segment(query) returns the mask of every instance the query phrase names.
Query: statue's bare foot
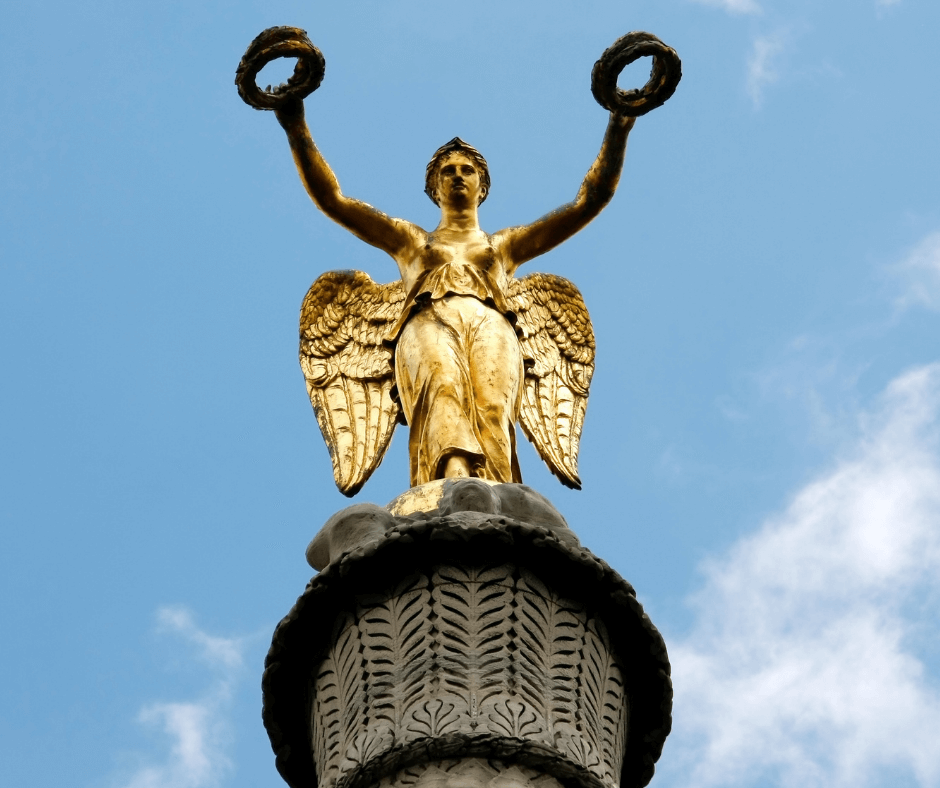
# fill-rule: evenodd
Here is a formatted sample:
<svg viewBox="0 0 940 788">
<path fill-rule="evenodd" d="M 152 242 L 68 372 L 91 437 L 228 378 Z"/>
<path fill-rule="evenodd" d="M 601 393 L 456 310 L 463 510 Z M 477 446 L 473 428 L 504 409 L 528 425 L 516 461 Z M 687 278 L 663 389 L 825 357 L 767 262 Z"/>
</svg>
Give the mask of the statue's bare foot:
<svg viewBox="0 0 940 788">
<path fill-rule="evenodd" d="M 470 462 L 466 456 L 458 454 L 454 454 L 447 458 L 444 470 L 444 478 L 463 478 L 472 476 Z"/>
</svg>

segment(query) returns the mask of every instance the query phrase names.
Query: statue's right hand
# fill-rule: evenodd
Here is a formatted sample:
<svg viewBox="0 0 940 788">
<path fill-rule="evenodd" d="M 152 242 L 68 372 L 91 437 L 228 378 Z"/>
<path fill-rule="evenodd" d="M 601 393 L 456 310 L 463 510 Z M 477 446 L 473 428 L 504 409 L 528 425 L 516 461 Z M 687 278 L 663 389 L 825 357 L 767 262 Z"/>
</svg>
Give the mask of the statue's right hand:
<svg viewBox="0 0 940 788">
<path fill-rule="evenodd" d="M 274 111 L 280 125 L 288 132 L 299 123 L 304 122 L 304 105 L 302 99 L 292 97 L 276 107 Z"/>
<path fill-rule="evenodd" d="M 268 28 L 252 41 L 238 66 L 235 81 L 240 96 L 248 104 L 256 109 L 277 111 L 285 107 L 285 117 L 303 117 L 302 100 L 318 87 L 324 75 L 325 63 L 322 53 L 312 44 L 304 31 L 298 28 L 282 26 Z M 272 60 L 284 57 L 297 59 L 293 74 L 285 84 L 263 90 L 256 84 L 256 77 L 263 67 Z M 300 103 L 300 109 L 285 106 Z"/>
</svg>

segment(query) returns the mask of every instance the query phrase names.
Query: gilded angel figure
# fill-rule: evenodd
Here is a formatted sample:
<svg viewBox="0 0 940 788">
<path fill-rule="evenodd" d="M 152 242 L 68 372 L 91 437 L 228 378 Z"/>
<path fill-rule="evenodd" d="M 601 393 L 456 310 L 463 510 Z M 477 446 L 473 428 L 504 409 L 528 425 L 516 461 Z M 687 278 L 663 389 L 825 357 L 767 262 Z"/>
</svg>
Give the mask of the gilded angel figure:
<svg viewBox="0 0 940 788">
<path fill-rule="evenodd" d="M 412 487 L 440 478 L 474 476 L 497 482 L 521 482 L 514 431 L 517 420 L 553 473 L 566 485 L 580 489 L 577 467 L 578 446 L 594 364 L 594 334 L 583 299 L 572 283 L 560 277 L 536 273 L 517 279 L 519 266 L 553 249 L 587 225 L 610 202 L 620 178 L 628 136 L 640 111 L 614 103 L 601 147 L 574 200 L 531 223 L 488 233 L 479 226 L 479 208 L 491 190 L 486 160 L 475 148 L 456 137 L 436 151 L 426 169 L 426 193 L 441 210 L 440 223 L 430 231 L 343 194 L 337 179 L 311 137 L 296 83 L 307 83 L 306 95 L 318 85 L 323 73 L 322 56 L 297 28 L 272 28 L 251 44 L 236 79 L 244 99 L 258 108 L 273 109 L 286 133 L 299 174 L 312 201 L 325 215 L 395 260 L 401 279 L 380 285 L 360 271 L 335 271 L 321 275 L 310 288 L 300 311 L 300 360 L 315 413 L 331 455 L 336 484 L 345 495 L 355 495 L 381 461 L 398 421 L 409 426 L 410 479 Z M 262 60 L 285 55 L 302 57 L 290 82 L 272 91 L 258 91 L 252 82 Z"/>
</svg>

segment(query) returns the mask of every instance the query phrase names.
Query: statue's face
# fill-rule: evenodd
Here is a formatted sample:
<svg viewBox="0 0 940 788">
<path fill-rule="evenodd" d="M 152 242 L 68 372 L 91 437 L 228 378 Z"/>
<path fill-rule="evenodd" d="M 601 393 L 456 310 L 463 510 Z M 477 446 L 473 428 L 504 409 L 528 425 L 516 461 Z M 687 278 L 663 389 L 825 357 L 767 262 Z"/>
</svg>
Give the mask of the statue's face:
<svg viewBox="0 0 940 788">
<path fill-rule="evenodd" d="M 469 205 L 478 205 L 485 195 L 481 182 L 481 175 L 475 163 L 470 158 L 459 152 L 450 155 L 439 165 L 437 179 L 437 194 L 440 205 L 448 204 L 456 206 Z"/>
</svg>

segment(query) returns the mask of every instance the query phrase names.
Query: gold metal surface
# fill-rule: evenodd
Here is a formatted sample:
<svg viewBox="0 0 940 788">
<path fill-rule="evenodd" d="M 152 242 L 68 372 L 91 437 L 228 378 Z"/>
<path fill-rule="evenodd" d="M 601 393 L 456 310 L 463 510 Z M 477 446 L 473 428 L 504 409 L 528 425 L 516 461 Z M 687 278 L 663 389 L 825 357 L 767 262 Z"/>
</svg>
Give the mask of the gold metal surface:
<svg viewBox="0 0 940 788">
<path fill-rule="evenodd" d="M 594 362 L 594 335 L 583 298 L 571 282 L 542 273 L 516 278 L 519 266 L 549 251 L 586 226 L 610 202 L 620 178 L 628 135 L 636 120 L 623 107 L 612 110 L 601 147 L 574 200 L 531 223 L 488 234 L 480 228 L 478 210 L 491 187 L 486 162 L 476 150 L 456 137 L 436 152 L 426 171 L 426 192 L 441 209 L 440 223 L 431 232 L 347 196 L 310 135 L 301 101 L 283 85 L 270 94 L 278 120 L 286 132 L 301 180 L 318 209 L 362 240 L 388 253 L 397 264 L 401 280 L 382 285 L 360 272 L 328 272 L 315 281 L 302 304 L 300 327 L 300 360 L 315 413 L 331 455 L 336 483 L 344 494 L 354 496 L 382 460 L 397 421 L 408 424 L 411 486 L 443 478 L 473 475 L 494 482 L 521 481 L 514 440 L 516 420 L 555 475 L 567 486 L 581 488 L 577 470 L 578 449 Z M 279 38 L 303 34 L 292 28 L 277 28 Z"/>
<path fill-rule="evenodd" d="M 409 488 L 384 507 L 395 517 L 403 517 L 419 512 L 430 512 L 438 510 L 444 497 L 446 486 L 463 483 L 455 480 L 439 479 L 428 483 Z M 482 480 L 487 484 L 496 486 L 496 482 Z"/>
</svg>

